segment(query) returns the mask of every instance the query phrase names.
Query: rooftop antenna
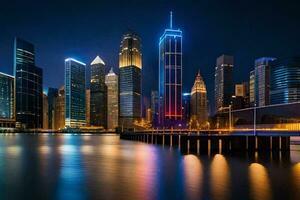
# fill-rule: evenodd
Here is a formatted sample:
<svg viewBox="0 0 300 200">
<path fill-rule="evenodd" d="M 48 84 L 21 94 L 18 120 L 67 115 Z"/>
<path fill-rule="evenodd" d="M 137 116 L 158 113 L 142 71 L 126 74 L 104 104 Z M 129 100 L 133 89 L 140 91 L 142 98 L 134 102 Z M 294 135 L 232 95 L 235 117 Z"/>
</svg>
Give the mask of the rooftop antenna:
<svg viewBox="0 0 300 200">
<path fill-rule="evenodd" d="M 173 16 L 172 11 L 170 11 L 170 12 L 170 29 L 172 29 L 173 21 L 172 23 L 173 19 L 172 20 Z"/>
</svg>

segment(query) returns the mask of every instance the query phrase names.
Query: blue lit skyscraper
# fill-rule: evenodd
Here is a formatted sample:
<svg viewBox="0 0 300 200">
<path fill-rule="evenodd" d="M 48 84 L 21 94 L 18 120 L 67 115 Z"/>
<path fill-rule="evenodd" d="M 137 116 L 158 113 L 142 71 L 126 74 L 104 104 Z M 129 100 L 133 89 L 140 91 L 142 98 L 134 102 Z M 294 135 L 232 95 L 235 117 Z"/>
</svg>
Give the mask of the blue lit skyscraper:
<svg viewBox="0 0 300 200">
<path fill-rule="evenodd" d="M 86 64 L 83 63 L 72 58 L 67 58 L 65 61 L 65 126 L 68 127 L 77 128 L 86 125 L 86 113 L 85 109 L 86 105 L 85 100 L 86 102 L 85 93 L 85 68 Z"/>
<path fill-rule="evenodd" d="M 10 75 L 6 74 L 0 72 L 0 119 L 10 120 L 14 119 L 14 77 Z"/>
<path fill-rule="evenodd" d="M 141 42 L 140 38 L 136 35 L 132 33 L 129 33 L 124 35 L 120 45 L 119 62 L 119 121 L 119 125 L 126 128 L 130 128 L 134 126 L 134 122 L 141 118 L 141 79 L 142 61 L 141 46 Z"/>
<path fill-rule="evenodd" d="M 300 56 L 295 57 L 278 59 L 270 63 L 270 78 L 271 82 L 270 87 L 270 98 L 271 104 L 280 104 L 296 102 L 300 101 Z"/>
<path fill-rule="evenodd" d="M 172 18 L 172 12 L 171 11 L 170 20 L 170 27 L 165 30 L 159 41 L 159 95 L 160 99 L 159 104 L 159 114 L 160 126 L 165 126 L 167 127 L 176 126 L 180 124 L 182 120 L 182 31 L 179 29 L 173 29 Z"/>
<path fill-rule="evenodd" d="M 14 70 L 15 80 L 16 116 L 16 127 L 29 128 L 27 129 L 36 128 L 42 128 L 43 118 L 43 79 L 43 72 L 41 68 L 35 66 L 35 53 L 33 44 L 18 38 L 15 38 L 14 49 Z"/>
</svg>

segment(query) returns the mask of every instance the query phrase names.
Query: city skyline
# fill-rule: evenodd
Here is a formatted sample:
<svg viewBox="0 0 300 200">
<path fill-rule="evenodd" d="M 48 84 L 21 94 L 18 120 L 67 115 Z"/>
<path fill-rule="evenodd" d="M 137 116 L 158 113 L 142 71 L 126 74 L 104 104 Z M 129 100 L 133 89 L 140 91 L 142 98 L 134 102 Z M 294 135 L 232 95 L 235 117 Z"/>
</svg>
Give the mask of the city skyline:
<svg viewBox="0 0 300 200">
<path fill-rule="evenodd" d="M 299 52 L 299 48 L 296 44 L 297 36 L 300 31 L 296 24 L 298 14 L 295 10 L 296 6 L 292 3 L 286 4 L 282 3 L 272 4 L 272 10 L 267 6 L 269 2 L 265 1 L 255 5 L 248 3 L 244 5 L 226 3 L 224 11 L 220 9 L 224 3 L 185 3 L 175 2 L 171 5 L 166 2 L 159 5 L 155 2 L 137 6 L 133 3 L 129 3 L 123 6 L 133 6 L 136 10 L 123 19 L 122 11 L 111 8 L 104 2 L 102 6 L 117 14 L 106 22 L 100 16 L 90 15 L 83 20 L 98 19 L 99 25 L 93 23 L 94 30 L 87 34 L 80 34 L 80 27 L 88 26 L 70 19 L 77 19 L 73 12 L 67 17 L 62 17 L 59 32 L 51 30 L 49 35 L 44 33 L 44 29 L 49 31 L 54 25 L 54 19 L 50 18 L 55 12 L 58 17 L 62 16 L 61 10 L 49 5 L 49 9 L 53 12 L 48 15 L 46 22 L 42 24 L 40 19 L 32 19 L 36 14 L 25 15 L 24 19 L 19 19 L 18 23 L 24 26 L 13 26 L 16 17 L 8 18 L 11 14 L 6 11 L 1 12 L 2 18 L 0 24 L 6 31 L 0 36 L 0 68 L 5 73 L 12 74 L 12 61 L 11 57 L 12 51 L 12 43 L 14 36 L 18 36 L 34 43 L 37 50 L 37 65 L 43 68 L 45 76 L 44 87 L 51 87 L 58 88 L 63 84 L 63 71 L 64 65 L 63 60 L 68 57 L 74 57 L 87 63 L 92 60 L 95 54 L 103 55 L 103 59 L 107 61 L 108 69 L 112 67 L 117 73 L 118 59 L 118 47 L 120 39 L 128 27 L 138 32 L 143 41 L 143 63 L 144 67 L 143 76 L 146 72 L 152 75 L 143 77 L 143 95 L 149 98 L 152 85 L 157 89 L 157 83 L 152 77 L 159 72 L 157 68 L 158 63 L 157 42 L 162 29 L 168 25 L 168 14 L 171 9 L 175 16 L 174 24 L 179 24 L 184 33 L 183 51 L 184 49 L 183 70 L 183 92 L 187 92 L 193 83 L 191 78 L 196 70 L 200 68 L 204 79 L 207 83 L 208 92 L 212 90 L 214 86 L 212 76 L 215 58 L 224 53 L 235 56 L 235 66 L 240 70 L 234 74 L 234 82 L 241 82 L 248 79 L 250 69 L 254 68 L 253 59 L 265 56 L 280 57 L 291 56 Z M 136 13 L 144 12 L 147 17 L 148 9 L 141 9 L 145 7 L 156 8 L 160 11 L 156 18 L 148 18 L 143 15 L 138 19 L 133 20 Z M 79 28 L 78 33 L 71 36 L 67 34 L 67 27 L 73 24 Z M 112 28 L 107 27 L 107 33 L 99 33 L 99 28 L 105 24 L 114 22 Z M 245 11 L 241 20 L 236 16 L 231 10 Z M 34 23 L 43 28 L 39 32 L 34 31 Z M 220 13 L 215 17 L 204 9 Z M 213 100 L 214 94 L 208 93 L 210 105 Z M 8 8 L 19 10 L 15 6 L 7 4 Z M 190 10 L 191 15 L 184 15 L 184 10 Z M 254 20 L 263 14 L 264 18 L 258 21 Z M 291 33 L 288 39 L 283 36 L 287 32 Z M 68 5 L 63 1 L 60 6 L 64 8 Z M 78 10 L 79 6 L 74 2 L 73 8 Z M 37 3 L 34 8 L 40 8 L 41 4 Z M 145 22 L 149 20 L 153 21 L 153 25 Z M 255 7 L 255 13 L 248 12 Z M 82 9 L 90 9 L 87 4 Z M 60 78 L 56 80 L 57 71 Z M 191 20 L 195 17 L 200 20 Z M 119 1 L 116 5 L 123 4 Z M 234 18 L 235 24 L 230 18 Z M 263 27 L 262 24 L 270 24 Z M 42 12 L 37 9 L 37 13 Z M 25 19 L 30 19 L 30 23 Z"/>
</svg>

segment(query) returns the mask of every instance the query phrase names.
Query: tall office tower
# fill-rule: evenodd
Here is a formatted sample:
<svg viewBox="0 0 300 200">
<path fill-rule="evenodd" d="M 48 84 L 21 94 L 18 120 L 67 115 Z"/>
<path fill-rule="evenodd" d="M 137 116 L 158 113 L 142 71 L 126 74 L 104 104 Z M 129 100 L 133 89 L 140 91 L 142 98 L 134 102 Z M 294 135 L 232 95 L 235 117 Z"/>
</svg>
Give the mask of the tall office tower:
<svg viewBox="0 0 300 200">
<path fill-rule="evenodd" d="M 90 89 L 86 89 L 86 126 L 90 126 Z"/>
<path fill-rule="evenodd" d="M 128 33 L 123 36 L 120 47 L 119 60 L 119 124 L 121 127 L 130 128 L 134 127 L 134 122 L 140 120 L 141 116 L 141 77 L 142 63 L 141 42 L 140 38 L 136 34 Z"/>
<path fill-rule="evenodd" d="M 206 86 L 203 79 L 200 74 L 200 72 L 198 72 L 193 86 L 191 92 L 191 117 L 193 121 L 196 121 L 197 127 L 204 127 L 207 125 L 208 117 L 207 97 L 207 93 Z"/>
<path fill-rule="evenodd" d="M 293 57 L 285 58 L 275 60 L 270 63 L 271 74 L 270 94 L 270 98 L 271 104 L 282 104 L 296 102 L 300 102 L 300 56 Z"/>
<path fill-rule="evenodd" d="M 151 91 L 151 104 L 152 120 L 152 126 L 155 127 L 158 125 L 159 109 L 159 96 L 158 91 Z"/>
<path fill-rule="evenodd" d="M 183 120 L 187 123 L 189 123 L 191 115 L 191 93 L 183 93 L 182 102 L 183 100 Z"/>
<path fill-rule="evenodd" d="M 269 105 L 270 101 L 269 95 L 270 91 L 270 62 L 275 60 L 275 58 L 263 57 L 262 58 L 256 59 L 255 62 L 255 79 L 256 85 L 255 89 L 256 103 L 257 106 L 262 106 Z"/>
<path fill-rule="evenodd" d="M 244 83 L 236 84 L 235 85 L 235 94 L 236 95 L 232 96 L 232 108 L 235 109 L 240 109 L 249 107 L 249 86 L 248 82 L 242 82 Z"/>
<path fill-rule="evenodd" d="M 77 128 L 83 126 L 85 126 L 86 122 L 86 118 L 85 113 L 86 113 L 85 102 L 85 70 L 86 64 L 76 60 L 72 58 L 66 58 L 65 61 L 65 127 Z"/>
<path fill-rule="evenodd" d="M 58 89 L 56 88 L 48 88 L 48 94 L 47 92 L 48 100 L 48 128 L 51 129 L 55 129 L 55 113 L 54 115 L 55 109 L 55 102 L 58 95 Z"/>
<path fill-rule="evenodd" d="M 256 89 L 255 84 L 256 84 L 255 81 L 255 70 L 254 70 L 250 72 L 249 87 L 249 101 L 250 107 L 256 106 L 255 105 L 255 87 Z"/>
<path fill-rule="evenodd" d="M 171 11 L 170 20 L 170 27 L 165 30 L 159 41 L 159 84 L 160 108 L 159 117 L 161 126 L 171 127 L 172 126 L 176 126 L 181 124 L 182 116 L 182 31 L 178 29 L 173 29 L 172 18 L 172 13 Z"/>
<path fill-rule="evenodd" d="M 42 104 L 43 96 L 43 73 L 42 69 L 35 66 L 35 53 L 33 44 L 18 38 L 15 38 L 14 45 L 14 72 L 15 80 L 16 116 L 16 127 L 29 128 L 42 128 L 43 118 L 43 102 Z"/>
<path fill-rule="evenodd" d="M 217 58 L 215 72 L 215 111 L 218 112 L 222 111 L 224 109 L 229 106 L 231 102 L 231 98 L 234 92 L 233 79 L 233 72 L 234 60 L 233 56 L 225 55 L 221 55 L 221 56 Z"/>
<path fill-rule="evenodd" d="M 110 129 L 115 129 L 117 126 L 118 128 L 119 109 L 119 103 L 118 84 L 118 76 L 113 72 L 113 68 L 111 68 L 111 69 L 107 75 L 105 77 L 105 82 L 107 86 L 107 128 Z"/>
<path fill-rule="evenodd" d="M 48 97 L 47 95 L 43 93 L 43 129 L 49 129 L 48 122 L 49 122 L 49 118 L 48 105 Z"/>
<path fill-rule="evenodd" d="M 55 130 L 63 129 L 65 126 L 65 93 L 64 86 L 62 86 L 58 91 L 58 95 L 56 99 L 55 100 Z"/>
<path fill-rule="evenodd" d="M 14 125 L 15 114 L 14 109 L 14 77 L 10 75 L 6 74 L 0 72 L 0 127 L 13 127 Z"/>
<path fill-rule="evenodd" d="M 105 128 L 107 128 L 107 87 L 105 84 L 105 64 L 103 60 L 98 56 L 96 56 L 96 58 L 92 61 L 91 65 L 91 69 L 90 90 L 90 122 L 91 126 L 101 126 Z"/>
</svg>

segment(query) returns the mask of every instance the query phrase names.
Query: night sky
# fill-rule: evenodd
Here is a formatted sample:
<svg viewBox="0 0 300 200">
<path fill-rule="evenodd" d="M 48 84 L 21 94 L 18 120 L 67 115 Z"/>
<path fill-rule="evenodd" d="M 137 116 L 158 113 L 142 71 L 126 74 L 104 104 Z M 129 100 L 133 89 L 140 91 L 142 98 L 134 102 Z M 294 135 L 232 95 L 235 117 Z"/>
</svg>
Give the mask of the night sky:
<svg viewBox="0 0 300 200">
<path fill-rule="evenodd" d="M 282 57 L 300 54 L 300 4 L 295 1 L 241 1 L 237 0 L 207 1 L 124 1 L 100 1 L 80 1 L 81 3 L 70 1 L 32 1 L 2 0 L 0 7 L 0 71 L 11 74 L 13 73 L 13 40 L 16 35 L 35 44 L 36 54 L 36 65 L 44 69 L 44 87 L 58 87 L 64 84 L 64 58 L 73 57 L 89 64 L 97 54 L 107 63 L 107 71 L 111 67 L 118 68 L 118 57 L 119 47 L 122 35 L 128 30 L 133 30 L 140 35 L 142 40 L 143 66 L 143 95 L 150 96 L 151 89 L 157 89 L 158 77 L 158 41 L 163 32 L 169 25 L 169 11 L 173 10 L 173 27 L 183 30 L 183 87 L 185 92 L 190 92 L 196 73 L 199 69 L 206 83 L 211 106 L 213 106 L 214 72 L 216 58 L 222 54 L 230 54 L 235 57 L 234 76 L 235 82 L 248 81 L 250 71 L 253 67 L 254 59 L 263 56 Z"/>
</svg>

